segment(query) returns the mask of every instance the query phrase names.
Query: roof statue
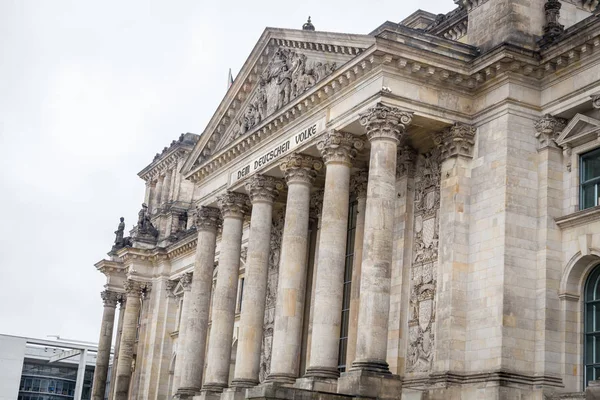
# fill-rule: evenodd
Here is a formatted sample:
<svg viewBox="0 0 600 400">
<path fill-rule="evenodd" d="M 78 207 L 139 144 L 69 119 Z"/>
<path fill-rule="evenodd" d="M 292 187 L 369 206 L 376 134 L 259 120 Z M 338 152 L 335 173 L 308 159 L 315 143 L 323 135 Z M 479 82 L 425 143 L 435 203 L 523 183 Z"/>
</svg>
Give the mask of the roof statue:
<svg viewBox="0 0 600 400">
<path fill-rule="evenodd" d="M 304 30 L 315 31 L 315 27 L 314 26 L 311 22 L 311 18 L 309 15 L 307 22 L 303 24 L 302 29 Z"/>
</svg>

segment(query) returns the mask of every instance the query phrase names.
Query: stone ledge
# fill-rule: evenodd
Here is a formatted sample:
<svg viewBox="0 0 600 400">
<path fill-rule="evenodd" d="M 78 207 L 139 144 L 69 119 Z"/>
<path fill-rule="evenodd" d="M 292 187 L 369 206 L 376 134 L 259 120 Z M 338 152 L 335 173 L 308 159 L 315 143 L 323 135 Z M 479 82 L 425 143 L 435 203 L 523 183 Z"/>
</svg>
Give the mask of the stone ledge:
<svg viewBox="0 0 600 400">
<path fill-rule="evenodd" d="M 349 395 L 356 397 L 367 397 L 388 400 L 400 400 L 402 395 L 402 379 L 397 375 L 385 374 L 359 369 L 343 373 L 338 380 L 338 393 Z"/>
<path fill-rule="evenodd" d="M 563 383 L 562 378 L 553 376 L 535 376 L 502 370 L 478 373 L 455 373 L 451 372 L 432 374 L 427 377 L 419 378 L 405 378 L 404 383 L 404 388 L 416 388 L 420 389 L 439 388 L 453 386 L 477 384 L 482 383 L 500 386 L 523 385 L 556 387 L 563 388 Z"/>
<path fill-rule="evenodd" d="M 247 389 L 246 395 L 246 399 L 293 400 L 351 400 L 353 396 L 315 391 L 296 388 L 288 386 L 284 386 L 278 383 L 268 383 Z"/>
<path fill-rule="evenodd" d="M 566 215 L 562 217 L 555 218 L 555 222 L 560 229 L 563 229 L 583 225 L 592 222 L 600 221 L 600 206 L 594 207 L 579 211 Z"/>
</svg>

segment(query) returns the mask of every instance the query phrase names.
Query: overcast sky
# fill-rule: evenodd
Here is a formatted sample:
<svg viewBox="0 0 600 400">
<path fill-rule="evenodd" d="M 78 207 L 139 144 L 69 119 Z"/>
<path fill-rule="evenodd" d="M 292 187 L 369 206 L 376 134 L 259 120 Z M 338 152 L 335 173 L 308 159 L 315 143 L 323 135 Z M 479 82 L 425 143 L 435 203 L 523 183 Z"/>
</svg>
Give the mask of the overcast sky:
<svg viewBox="0 0 600 400">
<path fill-rule="evenodd" d="M 0 333 L 44 338 L 48 335 L 97 342 L 102 310 L 100 294 L 106 279 L 93 267 L 111 248 L 120 215 L 126 218 L 127 230 L 133 226 L 144 195 L 144 182 L 136 176 L 160 150 L 183 132 L 201 133 L 225 93 L 229 67 L 237 74 L 265 27 L 300 28 L 309 14 L 317 30 L 366 34 L 387 20 L 398 22 L 422 6 L 432 13 L 448 12 L 455 7 L 452 0 L 335 1 L 309 0 L 298 2 L 275 1 L 182 1 L 0 0 L 0 207 L 2 218 L 0 229 Z"/>
</svg>

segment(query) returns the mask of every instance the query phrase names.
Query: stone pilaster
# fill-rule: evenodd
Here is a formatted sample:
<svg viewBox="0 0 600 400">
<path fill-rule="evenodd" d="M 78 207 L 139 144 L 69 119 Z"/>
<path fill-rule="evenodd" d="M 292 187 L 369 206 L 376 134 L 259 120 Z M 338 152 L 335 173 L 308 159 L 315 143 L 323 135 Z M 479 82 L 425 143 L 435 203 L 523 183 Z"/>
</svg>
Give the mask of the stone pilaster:
<svg viewBox="0 0 600 400">
<path fill-rule="evenodd" d="M 218 202 L 223 218 L 223 226 L 217 279 L 212 307 L 212 322 L 210 333 L 208 352 L 208 360 L 206 374 L 206 381 L 203 386 L 203 390 L 218 392 L 222 391 L 228 385 L 231 354 L 231 348 L 234 326 L 236 299 L 240 261 L 241 245 L 244 217 L 249 211 L 250 202 L 246 194 L 228 192 L 218 197 Z"/>
<path fill-rule="evenodd" d="M 396 169 L 398 144 L 412 120 L 412 113 L 379 103 L 361 116 L 360 121 L 366 128 L 367 137 L 371 144 L 364 231 L 362 270 L 360 285 L 360 301 L 358 321 L 358 333 L 355 359 L 349 372 L 345 373 L 338 381 L 338 392 L 348 394 L 373 397 L 399 397 L 401 382 L 397 376 L 391 376 L 386 360 L 390 299 L 393 225 L 396 194 Z M 388 376 L 386 383 L 381 382 L 381 376 Z M 380 378 L 371 379 L 369 375 L 375 375 Z M 385 389 L 391 387 L 395 388 L 390 392 Z M 371 384 L 377 380 L 379 384 Z"/>
<path fill-rule="evenodd" d="M 172 176 L 172 172 L 170 170 L 165 172 L 164 176 L 164 180 L 162 193 L 161 198 L 161 205 L 169 202 L 170 198 Z"/>
<path fill-rule="evenodd" d="M 248 181 L 245 185 L 252 203 L 252 209 L 248 247 L 245 272 L 244 297 L 244 306 L 241 312 L 235 370 L 232 386 L 237 387 L 251 387 L 259 383 L 260 362 L 263 326 L 266 300 L 272 222 L 273 202 L 284 187 L 282 182 L 270 176 L 257 175 Z"/>
<path fill-rule="evenodd" d="M 153 214 L 157 213 L 161 205 L 161 197 L 164 177 L 159 175 L 158 177 L 157 175 L 156 182 L 154 192 L 154 197 L 152 202 L 153 204 L 153 209 L 151 209 L 147 210 Z"/>
<path fill-rule="evenodd" d="M 438 373 L 450 371 L 459 373 L 464 371 L 465 358 L 467 285 L 469 270 L 469 209 L 471 166 L 476 131 L 474 127 L 457 123 L 437 136 L 441 151 L 441 170 L 439 218 L 440 222 L 438 250 L 437 297 L 435 335 L 435 354 L 432 371 Z"/>
<path fill-rule="evenodd" d="M 317 144 L 326 164 L 326 175 L 318 255 L 318 268 L 316 273 L 315 300 L 316 307 L 313 319 L 312 336 L 319 339 L 311 341 L 311 360 L 305 376 L 317 378 L 337 378 L 339 374 L 338 368 L 339 338 L 341 322 L 348 216 L 349 208 L 350 176 L 351 163 L 358 150 L 363 148 L 364 142 L 352 134 L 334 131 L 326 134 Z"/>
<path fill-rule="evenodd" d="M 193 272 L 189 272 L 180 277 L 180 282 L 183 289 L 181 311 L 178 332 L 177 357 L 174 370 L 173 383 L 173 388 L 175 393 L 180 384 L 183 365 L 183 359 L 182 354 L 185 347 L 187 323 L 188 322 L 190 310 L 192 306 L 191 285 L 193 277 Z"/>
<path fill-rule="evenodd" d="M 181 353 L 183 360 L 180 385 L 176 394 L 181 398 L 190 398 L 198 392 L 202 385 L 202 377 L 204 369 L 205 354 L 213 276 L 217 230 L 221 223 L 221 214 L 219 209 L 210 207 L 199 207 L 196 214 L 196 227 L 198 231 L 198 237 L 195 262 L 192 281 L 192 287 L 190 292 L 191 306 L 186 324 L 186 336 L 185 345 Z"/>
<path fill-rule="evenodd" d="M 288 189 L 285 223 L 282 242 L 281 256 L 275 316 L 271 368 L 267 380 L 272 382 L 293 383 L 297 377 L 299 366 L 306 281 L 308 234 L 310 199 L 310 190 L 317 173 L 322 167 L 322 162 L 309 156 L 298 154 L 292 154 L 283 160 L 280 167 L 284 173 Z"/>
<path fill-rule="evenodd" d="M 355 232 L 355 239 L 351 289 L 350 302 L 348 332 L 348 341 L 346 359 L 346 365 L 350 366 L 355 359 L 359 308 L 360 302 L 360 288 L 363 244 L 368 177 L 368 170 L 361 170 L 352 176 L 351 181 L 351 192 L 355 195 L 357 203 L 357 218 Z"/>
<path fill-rule="evenodd" d="M 127 400 L 132 371 L 132 362 L 138 324 L 142 294 L 150 290 L 151 284 L 146 282 L 142 283 L 130 279 L 126 281 L 125 286 L 127 301 L 123 323 L 123 329 L 119 349 L 119 361 L 117 368 L 115 387 L 115 400 Z"/>
<path fill-rule="evenodd" d="M 92 400 L 104 400 L 108 370 L 110 359 L 110 355 L 116 306 L 118 298 L 118 293 L 110 290 L 104 290 L 101 295 L 104 305 L 98 349 L 93 381 L 92 396 Z"/>
</svg>

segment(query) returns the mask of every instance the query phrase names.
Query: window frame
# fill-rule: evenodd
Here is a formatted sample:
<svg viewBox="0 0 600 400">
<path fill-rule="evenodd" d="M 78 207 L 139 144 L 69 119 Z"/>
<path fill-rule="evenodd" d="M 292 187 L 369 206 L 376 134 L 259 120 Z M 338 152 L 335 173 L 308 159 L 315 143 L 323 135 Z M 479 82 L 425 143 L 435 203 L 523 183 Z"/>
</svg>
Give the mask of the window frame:
<svg viewBox="0 0 600 400">
<path fill-rule="evenodd" d="M 583 338 L 582 367 L 583 389 L 587 388 L 588 384 L 588 367 L 596 368 L 600 369 L 600 359 L 594 363 L 588 363 L 588 337 L 597 337 L 600 345 L 600 322 L 597 323 L 598 329 L 597 331 L 589 332 L 588 313 L 588 305 L 592 304 L 600 306 L 600 296 L 594 300 L 589 300 L 588 293 L 590 289 L 590 285 L 594 284 L 594 292 L 596 292 L 600 283 L 600 264 L 597 264 L 591 268 L 590 272 L 586 278 L 583 290 L 583 299 L 582 303 L 583 311 Z"/>
<path fill-rule="evenodd" d="M 599 205 L 600 187 L 600 176 L 593 178 L 584 181 L 585 165 L 586 158 L 589 159 L 593 158 L 595 155 L 600 161 L 600 146 L 590 150 L 579 154 L 579 209 L 583 210 L 595 207 Z M 584 186 L 588 186 L 591 185 L 595 188 L 594 203 L 593 205 L 586 207 L 584 200 Z"/>
</svg>

